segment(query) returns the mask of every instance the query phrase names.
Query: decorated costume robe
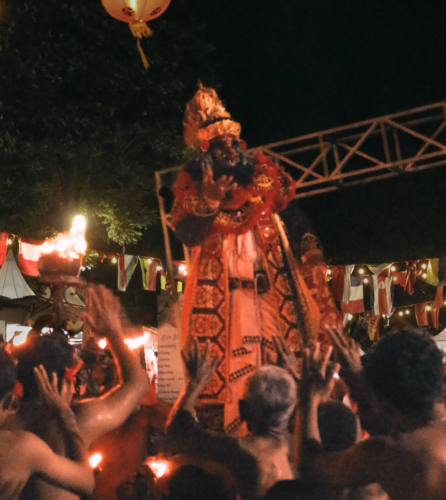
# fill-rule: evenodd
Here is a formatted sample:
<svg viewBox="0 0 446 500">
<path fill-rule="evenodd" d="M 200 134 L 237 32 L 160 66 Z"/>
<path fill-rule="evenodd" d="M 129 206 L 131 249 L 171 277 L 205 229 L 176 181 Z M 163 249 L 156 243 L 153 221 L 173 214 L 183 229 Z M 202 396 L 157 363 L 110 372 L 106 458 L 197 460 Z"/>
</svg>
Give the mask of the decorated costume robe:
<svg viewBox="0 0 446 500">
<path fill-rule="evenodd" d="M 186 166 L 180 174 L 174 187 L 175 201 L 169 222 L 184 243 L 190 247 L 190 263 L 182 309 L 181 332 L 183 348 L 194 337 L 203 345 L 209 338 L 212 356 L 223 357 L 216 373 L 201 395 L 202 403 L 224 403 L 224 427 L 227 432 L 238 431 L 240 424 L 238 402 L 244 395 L 246 381 L 265 360 L 268 352 L 275 357 L 273 336 L 278 335 L 285 339 L 295 352 L 318 338 L 322 307 L 318 304 L 320 275 L 310 266 L 306 272 L 310 280 L 316 280 L 310 294 L 301 271 L 292 254 L 282 221 L 278 215 L 294 197 L 295 183 L 287 173 L 264 155 L 258 154 L 250 166 L 252 174 L 250 182 L 229 192 L 218 207 L 210 207 L 203 197 L 196 171 Z M 233 168 L 245 168 L 243 164 Z"/>
</svg>

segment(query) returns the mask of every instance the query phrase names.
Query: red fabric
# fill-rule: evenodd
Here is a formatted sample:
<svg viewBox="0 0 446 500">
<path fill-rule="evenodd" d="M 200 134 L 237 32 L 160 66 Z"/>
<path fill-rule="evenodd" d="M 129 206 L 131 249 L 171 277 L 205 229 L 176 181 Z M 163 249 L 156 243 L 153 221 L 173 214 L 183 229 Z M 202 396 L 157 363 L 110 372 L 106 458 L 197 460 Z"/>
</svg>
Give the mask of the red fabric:
<svg viewBox="0 0 446 500">
<path fill-rule="evenodd" d="M 351 276 L 351 284 L 348 303 L 341 300 L 341 310 L 345 313 L 356 314 L 361 313 L 365 311 L 364 305 L 363 286 L 362 282 L 362 278 L 358 276 Z"/>
<path fill-rule="evenodd" d="M 407 277 L 406 284 L 404 290 L 411 295 L 414 293 L 414 288 L 416 280 L 417 274 L 416 265 L 418 261 L 408 261 L 406 262 L 407 266 Z"/>
<path fill-rule="evenodd" d="M 71 387 L 71 391 L 74 395 L 75 391 L 75 384 L 74 384 L 77 372 L 79 371 L 83 364 L 83 360 L 79 360 L 79 361 L 74 367 L 68 368 L 68 366 L 65 370 L 65 376 L 64 378 L 69 382 L 70 382 Z"/>
<path fill-rule="evenodd" d="M 407 271 L 398 272 L 398 271 L 392 273 L 392 280 L 394 285 L 399 285 L 403 287 L 404 288 L 406 288 L 407 278 Z"/>
<path fill-rule="evenodd" d="M 332 296 L 335 301 L 342 301 L 343 296 L 344 284 L 344 274 L 345 270 L 344 266 L 332 266 Z"/>
<path fill-rule="evenodd" d="M 40 256 L 40 251 L 39 247 L 43 246 L 43 241 L 33 240 L 35 239 L 21 237 L 19 243 L 18 267 L 22 273 L 27 275 L 34 276 L 39 276 L 38 265 L 38 259 Z"/>
<path fill-rule="evenodd" d="M 415 312 L 415 314 L 418 326 L 427 326 L 428 324 L 427 303 L 428 302 L 424 302 L 424 303 L 415 304 L 414 308 Z"/>
<path fill-rule="evenodd" d="M 443 300 L 443 286 L 438 286 L 436 291 L 436 295 L 435 300 L 433 306 L 439 309 L 440 308 L 444 305 Z"/>
<path fill-rule="evenodd" d="M 371 285 L 370 289 L 371 293 L 372 308 L 373 314 L 389 315 L 392 310 L 392 281 L 390 275 L 390 268 L 387 268 L 378 275 L 371 275 Z"/>
<path fill-rule="evenodd" d="M 13 393 L 14 395 L 19 397 L 23 397 L 23 386 L 20 382 L 16 380 L 13 389 Z"/>
<path fill-rule="evenodd" d="M 118 289 L 122 291 L 125 291 L 126 286 L 125 271 L 125 254 L 118 254 Z"/>
<path fill-rule="evenodd" d="M 7 252 L 7 247 L 8 233 L 0 233 L 0 266 L 4 264 L 6 258 Z"/>
<path fill-rule="evenodd" d="M 348 304 L 344 302 L 341 302 L 341 309 L 343 313 L 357 314 L 361 313 L 365 311 L 364 305 L 364 301 L 363 299 L 361 300 L 350 300 Z"/>
<path fill-rule="evenodd" d="M 431 313 L 431 318 L 432 324 L 434 328 L 438 329 L 439 325 L 439 316 L 440 308 L 437 307 L 433 304 L 430 311 Z"/>
<path fill-rule="evenodd" d="M 148 290 L 151 291 L 156 291 L 157 275 L 158 270 L 157 272 L 158 261 L 152 261 L 152 262 L 149 269 Z"/>
</svg>

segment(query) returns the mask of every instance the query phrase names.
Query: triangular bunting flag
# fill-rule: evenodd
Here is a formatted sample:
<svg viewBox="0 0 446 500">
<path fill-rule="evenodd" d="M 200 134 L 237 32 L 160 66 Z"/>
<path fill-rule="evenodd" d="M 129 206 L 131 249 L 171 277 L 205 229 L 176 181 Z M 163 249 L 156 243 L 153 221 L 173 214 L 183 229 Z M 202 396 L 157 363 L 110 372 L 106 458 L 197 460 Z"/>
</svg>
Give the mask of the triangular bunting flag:
<svg viewBox="0 0 446 500">
<path fill-rule="evenodd" d="M 118 254 L 118 290 L 125 291 L 128 284 L 132 276 L 138 262 L 139 257 L 131 255 L 123 254 Z"/>
<path fill-rule="evenodd" d="M 428 302 L 424 302 L 424 303 L 415 304 L 414 308 L 415 312 L 416 319 L 418 326 L 427 326 L 428 324 L 427 303 Z"/>
<path fill-rule="evenodd" d="M 374 341 L 378 341 L 380 339 L 379 334 L 379 329 L 380 315 L 374 315 L 369 312 L 368 313 L 368 332 L 370 340 Z"/>
<path fill-rule="evenodd" d="M 426 282 L 434 286 L 443 286 L 445 282 L 445 256 L 440 258 L 430 259 L 428 266 Z"/>
<path fill-rule="evenodd" d="M 142 274 L 143 286 L 144 289 L 150 291 L 156 291 L 156 285 L 157 269 L 158 262 L 154 260 L 140 257 L 140 262 Z"/>
</svg>

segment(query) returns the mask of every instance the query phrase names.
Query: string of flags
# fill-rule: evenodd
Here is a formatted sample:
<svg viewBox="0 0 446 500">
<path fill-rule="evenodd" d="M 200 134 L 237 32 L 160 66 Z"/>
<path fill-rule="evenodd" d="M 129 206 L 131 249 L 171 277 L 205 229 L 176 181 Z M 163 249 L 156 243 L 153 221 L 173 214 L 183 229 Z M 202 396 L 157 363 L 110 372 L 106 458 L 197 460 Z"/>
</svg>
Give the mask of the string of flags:
<svg viewBox="0 0 446 500">
<path fill-rule="evenodd" d="M 144 290 L 153 291 L 157 291 L 157 279 L 160 274 L 161 290 L 171 291 L 171 286 L 169 277 L 165 272 L 160 259 L 126 254 L 122 253 L 109 253 L 101 252 L 89 249 L 90 252 L 98 253 L 100 263 L 103 263 L 105 259 L 111 259 L 113 264 L 117 264 L 117 282 L 118 290 L 122 291 L 126 291 L 128 285 L 138 264 L 140 265 L 142 277 L 142 282 Z M 2 266 L 6 258 L 8 248 L 13 242 L 13 238 L 17 238 L 19 244 L 18 257 L 18 266 L 22 274 L 35 277 L 39 275 L 38 268 L 38 261 L 42 253 L 41 249 L 44 241 L 13 235 L 6 233 L 0 233 L 0 266 Z M 182 281 L 175 279 L 187 275 L 187 268 L 185 262 L 179 261 L 174 261 L 174 277 L 177 284 L 177 292 L 182 292 Z"/>
<path fill-rule="evenodd" d="M 379 325 L 381 318 L 388 327 L 390 317 L 395 314 L 401 317 L 410 315 L 413 311 L 418 326 L 429 326 L 429 319 L 434 328 L 439 329 L 439 316 L 441 307 L 446 306 L 446 302 L 443 297 L 443 288 L 446 276 L 446 257 L 409 261 L 398 263 L 333 266 L 326 269 L 327 281 L 331 281 L 333 298 L 340 303 L 341 310 L 344 314 L 344 322 L 352 319 L 353 315 L 365 313 L 363 317 L 368 324 L 369 335 L 371 340 L 379 340 Z M 434 299 L 429 301 L 414 300 L 413 304 L 394 307 L 394 288 L 397 284 L 409 295 L 414 295 L 417 278 L 436 288 Z"/>
</svg>

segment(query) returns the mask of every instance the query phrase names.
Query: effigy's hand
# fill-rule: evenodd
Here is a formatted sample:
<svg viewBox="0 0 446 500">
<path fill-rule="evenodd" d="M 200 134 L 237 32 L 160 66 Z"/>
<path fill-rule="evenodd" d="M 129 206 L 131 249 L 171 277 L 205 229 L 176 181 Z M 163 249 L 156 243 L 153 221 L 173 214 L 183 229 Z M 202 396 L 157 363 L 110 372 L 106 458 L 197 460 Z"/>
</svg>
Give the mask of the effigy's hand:
<svg viewBox="0 0 446 500">
<path fill-rule="evenodd" d="M 34 367 L 34 373 L 37 383 L 41 400 L 47 406 L 56 410 L 61 414 L 71 411 L 70 406 L 72 397 L 71 386 L 68 381 L 64 380 L 60 391 L 59 393 L 57 376 L 53 371 L 51 382 L 49 379 L 45 369 L 41 364 L 38 367 Z"/>
<path fill-rule="evenodd" d="M 333 349 L 330 345 L 324 353 L 321 352 L 319 342 L 311 349 L 305 349 L 304 354 L 302 374 L 301 382 L 299 388 L 299 400 L 302 405 L 308 404 L 312 402 L 319 403 L 328 400 L 333 389 L 335 381 L 334 375 L 337 373 L 340 367 L 338 363 L 330 363 L 329 359 Z"/>
<path fill-rule="evenodd" d="M 203 180 L 203 197 L 210 205 L 217 204 L 223 199 L 228 191 L 232 189 L 236 188 L 237 184 L 233 182 L 233 177 L 224 175 L 220 177 L 217 181 L 214 181 L 211 173 L 205 173 Z"/>
<path fill-rule="evenodd" d="M 342 368 L 355 374 L 360 372 L 362 368 L 360 352 L 360 346 L 352 338 L 348 338 L 344 333 L 329 327 L 328 331 L 333 344 L 336 350 Z"/>
<path fill-rule="evenodd" d="M 206 342 L 205 351 L 203 355 L 201 355 L 198 339 L 194 339 L 193 343 L 189 344 L 188 348 L 182 351 L 182 356 L 187 370 L 190 376 L 190 383 L 198 386 L 203 387 L 211 380 L 222 358 L 217 356 L 211 364 L 210 359 L 210 343 L 208 339 Z"/>
<path fill-rule="evenodd" d="M 274 335 L 273 340 L 277 353 L 277 359 L 275 364 L 280 367 L 283 368 L 289 372 L 298 383 L 301 377 L 300 377 L 297 360 L 295 354 L 291 351 L 289 346 L 287 342 L 280 336 Z"/>
<path fill-rule="evenodd" d="M 121 318 L 121 307 L 119 301 L 109 289 L 101 285 L 90 285 L 87 290 L 86 311 L 83 315 L 82 319 L 92 330 L 97 337 L 103 337 L 108 338 L 112 335 L 122 333 Z"/>
</svg>

